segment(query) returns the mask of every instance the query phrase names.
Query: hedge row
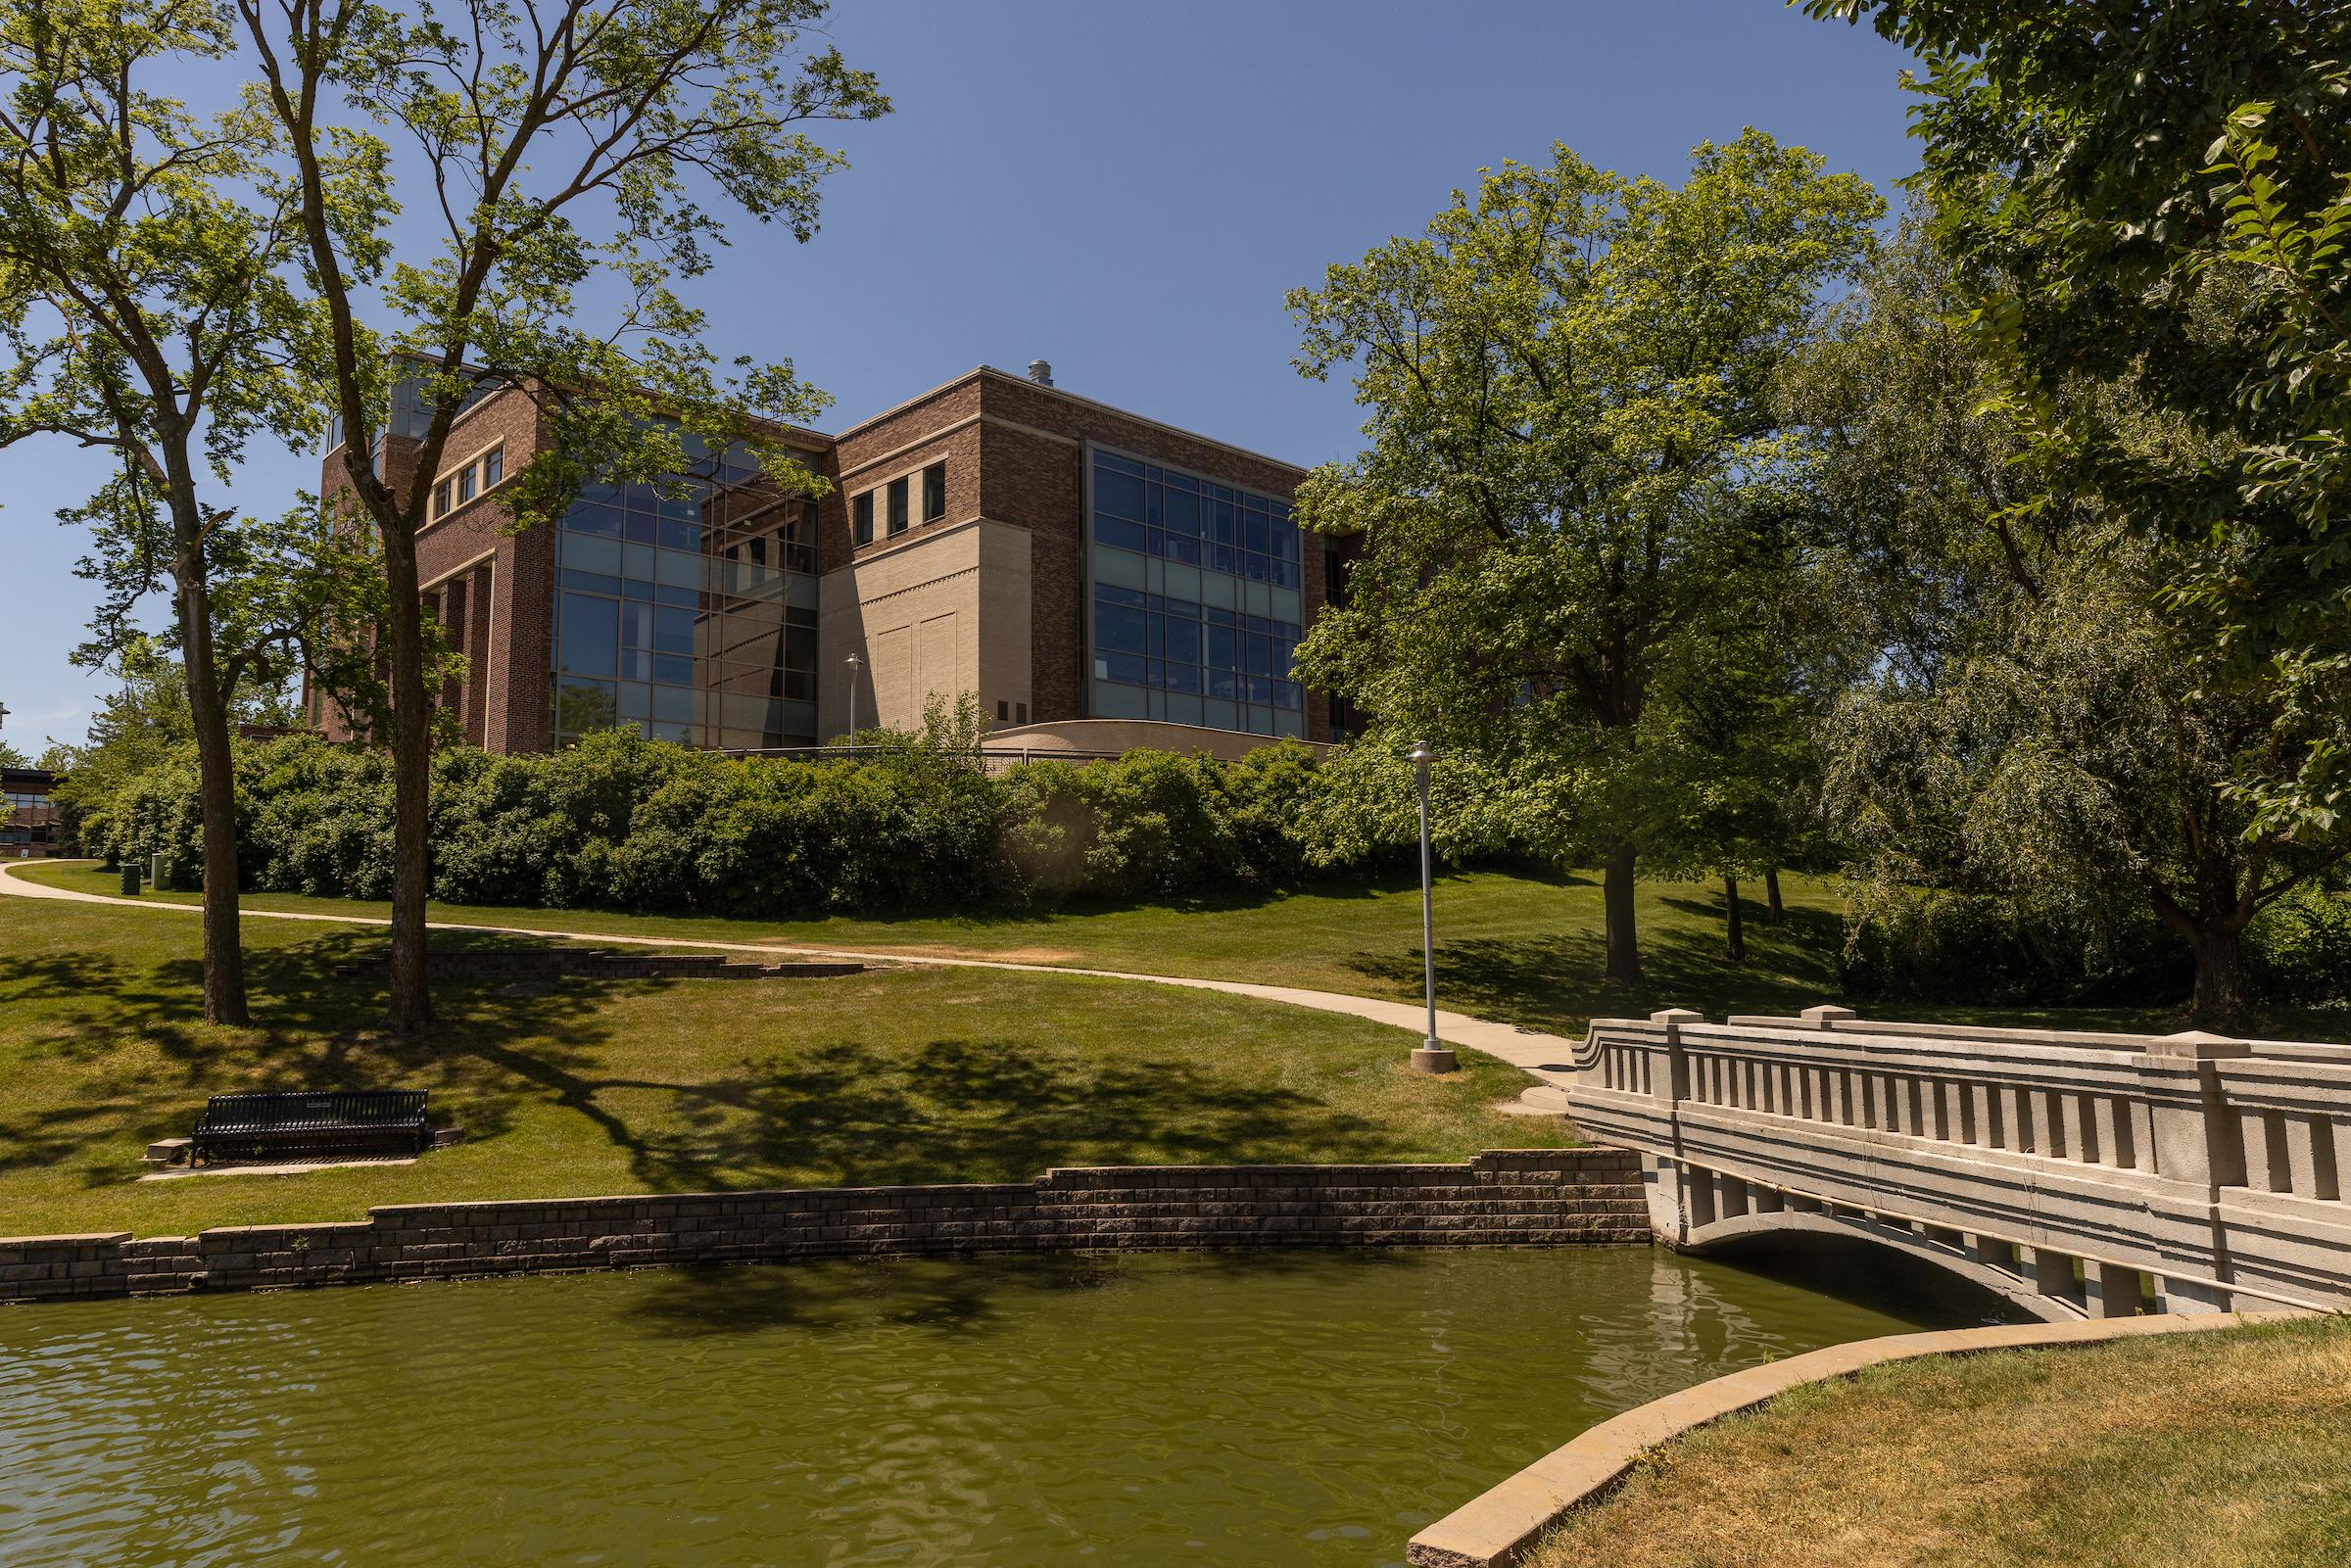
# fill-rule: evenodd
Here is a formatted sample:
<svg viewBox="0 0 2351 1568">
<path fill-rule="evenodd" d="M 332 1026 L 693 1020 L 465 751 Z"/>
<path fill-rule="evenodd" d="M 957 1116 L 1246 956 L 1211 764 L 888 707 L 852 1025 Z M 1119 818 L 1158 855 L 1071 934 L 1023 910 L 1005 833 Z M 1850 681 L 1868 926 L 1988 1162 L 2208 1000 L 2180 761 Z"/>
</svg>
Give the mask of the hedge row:
<svg viewBox="0 0 2351 1568">
<path fill-rule="evenodd" d="M 742 760 L 610 733 L 553 754 L 502 756 L 459 746 L 436 753 L 431 813 L 432 895 L 458 903 L 689 912 L 768 917 L 950 908 L 987 900 L 1128 899 L 1289 885 L 1309 874 L 1408 865 L 1407 819 L 1340 804 L 1328 770 L 1299 744 L 1268 746 L 1233 764 L 1149 751 L 1082 765 L 1043 760 L 990 777 L 971 753 L 910 741 L 876 756 L 835 761 Z M 382 754 L 302 736 L 238 747 L 241 878 L 250 890 L 386 898 L 392 875 L 390 766 Z M 181 886 L 196 881 L 199 810 L 193 762 L 184 758 L 139 777 L 84 823 L 85 845 L 110 859 L 160 852 Z"/>
</svg>

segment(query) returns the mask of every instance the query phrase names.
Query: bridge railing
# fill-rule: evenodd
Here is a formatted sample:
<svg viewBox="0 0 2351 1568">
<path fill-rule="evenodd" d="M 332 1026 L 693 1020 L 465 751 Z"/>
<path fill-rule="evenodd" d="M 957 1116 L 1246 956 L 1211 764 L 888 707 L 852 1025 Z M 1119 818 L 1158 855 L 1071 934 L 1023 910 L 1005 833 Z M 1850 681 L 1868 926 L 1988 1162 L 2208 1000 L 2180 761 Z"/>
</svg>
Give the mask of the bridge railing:
<svg viewBox="0 0 2351 1568">
<path fill-rule="evenodd" d="M 1638 1148 L 1661 1163 L 1653 1185 L 1653 1217 L 1676 1240 L 1788 1198 L 2041 1252 L 2063 1244 L 2072 1256 L 2217 1291 L 2233 1280 L 2242 1294 L 2316 1304 L 2351 1294 L 2351 1047 L 2188 1035 L 2151 1036 L 1863 1022 L 1846 1008 L 1809 1008 L 1798 1019 L 1736 1017 L 1719 1025 L 1678 1009 L 1644 1020 L 1595 1021 L 1578 1054 L 1570 1113 L 1593 1135 Z M 1709 1182 L 1734 1182 L 1718 1199 Z"/>
</svg>

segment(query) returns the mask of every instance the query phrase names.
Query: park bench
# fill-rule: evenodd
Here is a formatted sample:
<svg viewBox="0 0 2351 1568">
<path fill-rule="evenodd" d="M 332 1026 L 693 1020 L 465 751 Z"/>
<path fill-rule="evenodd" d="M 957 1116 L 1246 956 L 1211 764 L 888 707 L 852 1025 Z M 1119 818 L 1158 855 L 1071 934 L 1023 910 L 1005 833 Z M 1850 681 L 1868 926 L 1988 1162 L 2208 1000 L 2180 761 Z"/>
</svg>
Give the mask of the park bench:
<svg viewBox="0 0 2351 1568">
<path fill-rule="evenodd" d="M 224 1160 L 285 1160 L 362 1155 L 413 1155 L 425 1149 L 432 1137 L 426 1118 L 427 1090 L 377 1090 L 307 1092 L 245 1092 L 212 1096 L 190 1141 L 191 1164 Z"/>
</svg>

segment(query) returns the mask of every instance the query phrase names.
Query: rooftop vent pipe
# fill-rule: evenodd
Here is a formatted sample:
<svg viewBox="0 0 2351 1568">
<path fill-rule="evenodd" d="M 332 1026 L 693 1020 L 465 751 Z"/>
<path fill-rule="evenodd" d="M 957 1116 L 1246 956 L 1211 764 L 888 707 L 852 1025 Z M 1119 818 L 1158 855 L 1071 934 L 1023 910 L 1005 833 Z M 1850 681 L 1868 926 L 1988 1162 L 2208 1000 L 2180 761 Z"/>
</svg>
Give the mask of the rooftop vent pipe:
<svg viewBox="0 0 2351 1568">
<path fill-rule="evenodd" d="M 1054 386 L 1051 364 L 1042 358 L 1030 361 L 1027 370 L 1029 379 L 1041 386 L 1050 387 Z"/>
</svg>

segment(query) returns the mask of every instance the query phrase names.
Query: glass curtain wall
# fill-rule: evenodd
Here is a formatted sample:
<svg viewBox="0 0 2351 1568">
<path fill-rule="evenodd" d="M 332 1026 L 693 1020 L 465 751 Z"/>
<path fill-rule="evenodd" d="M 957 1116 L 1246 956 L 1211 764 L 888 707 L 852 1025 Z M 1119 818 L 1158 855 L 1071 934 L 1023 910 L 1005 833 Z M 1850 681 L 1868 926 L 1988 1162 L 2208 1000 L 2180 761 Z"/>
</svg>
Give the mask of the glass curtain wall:
<svg viewBox="0 0 2351 1568">
<path fill-rule="evenodd" d="M 712 462 L 684 497 L 663 497 L 650 486 L 588 486 L 564 518 L 559 536 L 554 619 L 554 729 L 559 746 L 595 730 L 623 727 L 648 736 L 696 746 L 735 749 L 812 744 L 816 738 L 817 594 L 814 507 L 776 493 L 747 452 L 733 450 Z"/>
<path fill-rule="evenodd" d="M 1094 716 L 1160 719 L 1269 735 L 1302 736 L 1303 689 L 1290 676 L 1303 619 L 1300 537 L 1287 502 L 1190 473 L 1095 450 L 1091 466 L 1092 514 L 1089 546 L 1091 684 L 1089 712 Z"/>
</svg>

